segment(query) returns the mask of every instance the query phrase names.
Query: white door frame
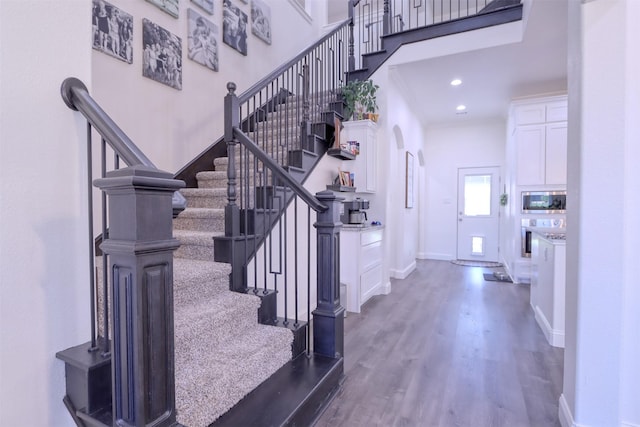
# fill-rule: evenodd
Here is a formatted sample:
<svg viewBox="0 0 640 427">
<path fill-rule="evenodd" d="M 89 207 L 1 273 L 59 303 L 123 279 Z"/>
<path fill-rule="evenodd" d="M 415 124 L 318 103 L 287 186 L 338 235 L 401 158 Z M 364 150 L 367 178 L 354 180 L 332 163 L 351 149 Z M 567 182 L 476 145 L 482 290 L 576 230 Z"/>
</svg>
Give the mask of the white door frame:
<svg viewBox="0 0 640 427">
<path fill-rule="evenodd" d="M 457 240 L 456 255 L 457 259 L 495 262 L 499 262 L 499 226 L 500 222 L 499 201 L 500 175 L 500 167 L 492 166 L 490 167 L 480 167 L 458 168 L 458 175 L 457 233 Z M 491 175 L 490 214 L 486 215 L 469 216 L 464 214 L 464 177 L 471 175 Z M 480 249 L 473 250 L 472 243 L 475 239 L 480 245 Z"/>
</svg>

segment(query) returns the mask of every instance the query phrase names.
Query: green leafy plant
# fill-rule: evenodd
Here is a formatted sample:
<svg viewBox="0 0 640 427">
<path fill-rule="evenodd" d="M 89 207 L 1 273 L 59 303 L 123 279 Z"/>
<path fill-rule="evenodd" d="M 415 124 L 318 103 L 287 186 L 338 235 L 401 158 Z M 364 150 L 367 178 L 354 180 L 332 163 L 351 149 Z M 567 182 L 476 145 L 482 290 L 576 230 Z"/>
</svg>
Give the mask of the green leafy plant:
<svg viewBox="0 0 640 427">
<path fill-rule="evenodd" d="M 343 99 L 346 106 L 345 117 L 357 120 L 365 118 L 365 113 L 375 113 L 378 107 L 377 102 L 376 93 L 380 86 L 374 84 L 371 79 L 363 81 L 354 80 L 348 83 L 342 88 Z"/>
</svg>

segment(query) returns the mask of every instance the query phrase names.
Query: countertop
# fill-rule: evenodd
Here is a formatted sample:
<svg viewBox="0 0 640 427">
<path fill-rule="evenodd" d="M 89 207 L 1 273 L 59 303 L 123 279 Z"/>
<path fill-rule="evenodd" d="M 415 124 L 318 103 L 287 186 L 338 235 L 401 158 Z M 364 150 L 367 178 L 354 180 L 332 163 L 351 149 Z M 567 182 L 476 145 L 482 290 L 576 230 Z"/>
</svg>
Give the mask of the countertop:
<svg viewBox="0 0 640 427">
<path fill-rule="evenodd" d="M 341 231 L 348 232 L 358 232 L 369 231 L 377 229 L 382 229 L 385 227 L 382 225 L 360 224 L 343 224 Z"/>
</svg>

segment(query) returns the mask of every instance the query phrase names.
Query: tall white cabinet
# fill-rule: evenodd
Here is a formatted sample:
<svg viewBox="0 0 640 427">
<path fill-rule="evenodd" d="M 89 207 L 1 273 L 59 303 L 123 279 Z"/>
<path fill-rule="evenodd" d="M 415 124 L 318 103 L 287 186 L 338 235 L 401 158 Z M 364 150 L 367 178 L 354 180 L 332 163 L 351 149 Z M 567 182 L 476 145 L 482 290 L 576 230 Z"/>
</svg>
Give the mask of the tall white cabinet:
<svg viewBox="0 0 640 427">
<path fill-rule="evenodd" d="M 512 279 L 517 283 L 531 281 L 531 263 L 530 258 L 523 257 L 521 252 L 522 234 L 521 219 L 533 216 L 522 214 L 522 191 L 566 191 L 567 171 L 567 95 L 551 96 L 523 99 L 512 102 L 509 113 L 508 138 L 506 166 L 506 191 L 509 197 L 509 203 L 504 212 L 504 223 L 503 260 Z"/>
</svg>

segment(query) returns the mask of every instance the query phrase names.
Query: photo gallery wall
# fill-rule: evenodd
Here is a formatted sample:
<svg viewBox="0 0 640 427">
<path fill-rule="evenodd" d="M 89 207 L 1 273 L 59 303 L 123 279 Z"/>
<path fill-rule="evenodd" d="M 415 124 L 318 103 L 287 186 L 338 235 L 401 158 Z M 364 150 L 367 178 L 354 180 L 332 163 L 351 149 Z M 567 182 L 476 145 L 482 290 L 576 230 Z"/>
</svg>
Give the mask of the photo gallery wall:
<svg viewBox="0 0 640 427">
<path fill-rule="evenodd" d="M 137 27 L 132 15 L 120 8 L 104 0 L 92 0 L 93 48 L 129 64 L 133 63 L 133 56 L 137 49 L 133 45 L 133 33 L 141 28 L 142 34 L 142 75 L 178 90 L 182 89 L 182 37 L 171 32 L 148 19 L 142 18 L 141 27 Z M 251 33 L 269 46 L 271 42 L 271 8 L 262 0 L 238 0 L 239 5 L 230 0 L 222 0 L 222 9 L 219 13 L 214 6 L 214 0 L 187 0 L 198 8 L 187 8 L 186 18 L 187 23 L 186 46 L 188 59 L 217 72 L 219 68 L 219 26 L 212 21 L 219 18 L 222 26 L 222 42 L 242 55 L 247 56 L 247 27 L 251 24 Z M 175 18 L 180 19 L 180 0 L 147 0 L 145 1 Z M 241 5 L 249 5 L 250 10 L 244 11 Z"/>
</svg>

